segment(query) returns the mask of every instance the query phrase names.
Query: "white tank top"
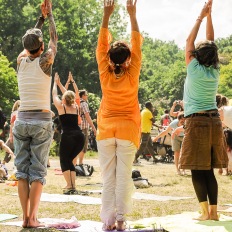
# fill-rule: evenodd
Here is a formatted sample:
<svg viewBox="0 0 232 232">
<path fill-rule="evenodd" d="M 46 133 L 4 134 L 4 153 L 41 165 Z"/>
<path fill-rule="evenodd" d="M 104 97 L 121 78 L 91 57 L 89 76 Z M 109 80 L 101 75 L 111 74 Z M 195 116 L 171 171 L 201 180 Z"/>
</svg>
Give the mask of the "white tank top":
<svg viewBox="0 0 232 232">
<path fill-rule="evenodd" d="M 21 102 L 20 106 L 19 111 L 36 110 L 42 109 L 49 110 L 50 110 L 50 97 L 51 81 L 51 77 L 48 76 L 44 73 L 39 64 L 40 57 L 28 62 L 26 57 L 24 58 L 23 58 L 19 66 L 18 73 L 17 78 L 18 76 L 18 81 L 19 95 Z"/>
<path fill-rule="evenodd" d="M 224 124 L 231 129 L 232 129 L 232 106 L 224 106 L 223 109 L 224 118 L 223 121 Z"/>
</svg>

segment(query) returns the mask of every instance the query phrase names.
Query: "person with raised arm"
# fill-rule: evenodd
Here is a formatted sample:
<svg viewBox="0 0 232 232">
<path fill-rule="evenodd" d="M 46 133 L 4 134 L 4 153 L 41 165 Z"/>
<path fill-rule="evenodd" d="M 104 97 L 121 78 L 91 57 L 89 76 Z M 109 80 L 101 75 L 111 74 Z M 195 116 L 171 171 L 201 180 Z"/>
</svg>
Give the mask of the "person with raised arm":
<svg viewBox="0 0 232 232">
<path fill-rule="evenodd" d="M 187 39 L 186 44 L 185 58 L 187 69 L 187 75 L 184 86 L 184 93 L 183 102 L 184 100 L 185 130 L 185 135 L 183 140 L 180 161 L 180 168 L 191 170 L 193 186 L 201 208 L 201 215 L 195 219 L 200 221 L 207 220 L 219 220 L 217 213 L 218 193 L 218 185 L 214 173 L 214 168 L 223 168 L 227 167 L 228 161 L 226 150 L 226 143 L 223 133 L 222 124 L 219 115 L 216 103 L 216 95 L 218 87 L 219 77 L 219 68 L 218 49 L 214 41 L 214 32 L 211 13 L 212 4 L 212 0 L 209 0 L 204 6 L 191 31 Z M 200 42 L 195 45 L 195 41 L 201 24 L 204 18 L 206 18 L 206 40 Z"/>
<path fill-rule="evenodd" d="M 131 177 L 132 173 L 132 165 L 134 158 L 134 154 L 139 146 L 140 138 L 140 114 L 138 98 L 138 90 L 142 56 L 141 49 L 143 39 L 139 31 L 136 15 L 136 0 L 127 0 L 127 11 L 129 15 L 131 24 L 131 49 L 127 44 L 122 41 L 117 41 L 111 44 L 112 37 L 108 29 L 109 20 L 114 10 L 115 4 L 113 0 L 104 0 L 104 11 L 102 23 L 98 39 L 96 54 L 102 92 L 102 98 L 97 117 L 98 126 L 97 133 L 97 140 L 99 159 L 103 182 L 102 203 L 100 216 L 103 223 L 103 230 L 116 230 L 121 231 L 126 229 L 125 222 L 125 215 L 132 209 L 132 196 L 134 185 Z"/>
<path fill-rule="evenodd" d="M 15 165 L 17 169 L 16 176 L 18 180 L 18 193 L 23 213 L 23 222 L 22 227 L 32 228 L 44 226 L 37 219 L 38 209 L 43 186 L 46 182 L 45 177 L 47 173 L 47 165 L 49 150 L 53 135 L 52 122 L 52 114 L 50 108 L 50 98 L 52 66 L 57 52 L 57 37 L 56 28 L 52 12 L 52 5 L 49 0 L 45 0 L 41 5 L 41 10 L 42 14 L 36 24 L 35 28 L 27 30 L 25 35 L 22 37 L 22 41 L 24 49 L 19 55 L 17 59 L 17 77 L 18 81 L 19 95 L 21 102 L 18 112 L 18 116 L 14 124 L 13 133 L 15 149 Z M 42 55 L 44 48 L 43 35 L 41 29 L 46 18 L 48 18 L 50 39 L 48 46 L 48 50 Z"/>
<path fill-rule="evenodd" d="M 58 96 L 57 92 L 57 88 L 58 82 L 60 87 L 60 82 L 58 73 L 56 73 L 55 76 L 53 88 L 52 92 L 53 100 L 54 104 L 58 111 L 60 121 L 62 130 L 61 135 L 60 147 L 59 152 L 61 169 L 65 179 L 66 183 L 63 193 L 67 195 L 77 194 L 75 183 L 76 176 L 75 167 L 73 163 L 74 158 L 77 156 L 82 149 L 84 145 L 84 136 L 78 124 L 79 107 L 75 102 L 75 92 L 68 90 L 64 91 L 62 97 L 62 101 Z"/>
</svg>

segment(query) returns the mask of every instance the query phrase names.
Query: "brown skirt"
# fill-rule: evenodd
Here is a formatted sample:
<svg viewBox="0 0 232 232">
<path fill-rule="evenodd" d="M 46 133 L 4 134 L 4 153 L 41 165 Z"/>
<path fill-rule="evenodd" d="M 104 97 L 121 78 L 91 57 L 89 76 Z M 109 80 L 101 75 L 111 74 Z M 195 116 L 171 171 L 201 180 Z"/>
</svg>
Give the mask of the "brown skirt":
<svg viewBox="0 0 232 232">
<path fill-rule="evenodd" d="M 223 131 L 222 124 L 220 118 L 216 116 L 212 117 L 197 116 L 190 118 L 186 118 L 185 123 L 185 134 L 182 145 L 179 164 L 181 169 L 199 170 L 209 170 L 212 168 L 226 168 L 228 165 L 228 158 L 226 150 L 226 142 Z"/>
</svg>

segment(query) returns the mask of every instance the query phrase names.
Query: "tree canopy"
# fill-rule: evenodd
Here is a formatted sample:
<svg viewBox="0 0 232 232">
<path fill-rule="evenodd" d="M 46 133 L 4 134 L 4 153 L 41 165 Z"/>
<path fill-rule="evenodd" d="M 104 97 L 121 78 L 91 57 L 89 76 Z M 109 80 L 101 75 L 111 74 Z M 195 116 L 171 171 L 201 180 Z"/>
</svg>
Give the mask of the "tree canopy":
<svg viewBox="0 0 232 232">
<path fill-rule="evenodd" d="M 58 72 L 61 78 L 61 82 L 65 83 L 67 79 L 69 70 L 73 73 L 74 78 L 78 85 L 79 89 L 86 89 L 92 94 L 93 103 L 89 105 L 95 113 L 99 105 L 101 94 L 95 52 L 103 12 L 102 1 L 90 0 L 60 0 L 53 2 L 53 12 L 58 34 L 58 51 L 53 68 L 53 73 Z M 153 39 L 147 34 L 143 33 L 144 38 L 142 67 L 140 79 L 139 98 L 139 102 L 143 105 L 147 100 L 151 100 L 160 112 L 165 108 L 169 108 L 174 100 L 183 98 L 183 87 L 186 75 L 186 68 L 184 58 L 184 50 L 179 48 L 173 41 L 164 41 Z M 0 67 L 1 94 L 0 103 L 2 108 L 9 113 L 14 100 L 18 98 L 16 75 L 16 59 L 18 55 L 23 49 L 21 39 L 26 30 L 34 26 L 40 14 L 40 2 L 34 0 L 28 1 L 18 0 L 16 5 L 15 0 L 0 0 L 0 20 L 1 24 L 0 37 L 1 62 Z M 227 38 L 218 39 L 216 42 L 218 44 L 221 64 L 221 77 L 218 92 L 232 99 L 232 92 L 231 88 L 232 78 L 232 35 Z M 110 30 L 115 40 L 120 39 L 128 40 L 130 36 L 127 31 L 127 23 L 126 19 L 128 16 L 123 6 L 118 5 L 110 21 Z M 43 28 L 45 48 L 49 40 L 48 23 L 46 20 Z"/>
</svg>

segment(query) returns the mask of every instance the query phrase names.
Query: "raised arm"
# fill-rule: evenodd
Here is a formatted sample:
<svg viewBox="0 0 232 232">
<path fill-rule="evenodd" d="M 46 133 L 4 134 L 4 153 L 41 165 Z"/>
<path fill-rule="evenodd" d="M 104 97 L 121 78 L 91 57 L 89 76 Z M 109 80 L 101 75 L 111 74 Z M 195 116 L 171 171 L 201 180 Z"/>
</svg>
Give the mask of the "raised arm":
<svg viewBox="0 0 232 232">
<path fill-rule="evenodd" d="M 214 41 L 214 30 L 212 20 L 211 14 L 212 10 L 212 0 L 209 1 L 209 2 L 207 18 L 206 29 L 206 39 L 212 41 Z"/>
<path fill-rule="evenodd" d="M 139 32 L 139 28 L 136 16 L 136 6 L 137 0 L 127 0 L 127 10 L 130 17 L 131 26 L 131 30 L 134 31 L 135 31 Z"/>
<path fill-rule="evenodd" d="M 57 84 L 59 81 L 59 77 L 58 73 L 55 73 L 54 82 L 52 92 L 53 102 L 56 107 L 59 113 L 59 109 L 62 108 L 62 103 L 58 96 L 57 85 Z"/>
<path fill-rule="evenodd" d="M 40 60 L 40 64 L 41 68 L 44 72 L 45 73 L 50 76 L 51 74 L 51 67 L 54 61 L 57 51 L 57 42 L 58 38 L 57 36 L 56 27 L 53 16 L 52 11 L 52 5 L 50 1 L 51 0 L 45 0 L 44 2 L 47 9 L 48 15 L 47 15 L 49 23 L 49 28 L 50 40 L 48 46 L 48 50 Z"/>
<path fill-rule="evenodd" d="M 55 77 L 57 85 L 60 89 L 63 95 L 67 90 L 67 88 L 63 86 L 60 80 L 60 78 L 57 72 L 55 75 Z"/>
<path fill-rule="evenodd" d="M 44 23 L 46 16 L 47 18 L 48 13 L 49 13 L 47 8 L 45 2 L 43 2 L 40 7 L 41 9 L 41 15 L 38 19 L 37 24 L 36 22 L 35 28 L 42 29 L 42 27 Z"/>
<path fill-rule="evenodd" d="M 79 96 L 79 90 L 77 85 L 73 78 L 73 76 L 71 72 L 69 72 L 70 85 L 71 84 L 72 84 L 76 95 L 76 99 L 77 99 L 81 98 Z"/>
<path fill-rule="evenodd" d="M 70 74 L 68 75 L 68 78 L 64 87 L 67 91 L 70 83 L 72 81 L 70 80 Z M 70 72 L 69 72 L 70 73 Z"/>
<path fill-rule="evenodd" d="M 114 0 L 104 0 L 104 12 L 102 22 L 102 26 L 103 28 L 107 28 L 108 30 L 108 26 L 110 17 L 114 10 Z"/>
<path fill-rule="evenodd" d="M 38 19 L 37 24 L 36 22 L 35 28 L 42 29 L 43 24 L 44 24 L 45 19 L 45 17 L 46 19 L 48 12 L 49 14 L 48 9 L 44 1 L 41 5 L 41 15 Z M 28 52 L 25 48 L 19 55 L 17 58 L 17 64 L 19 65 L 21 61 L 21 58 L 26 57 L 30 54 Z"/>
<path fill-rule="evenodd" d="M 201 23 L 203 19 L 207 16 L 208 16 L 209 12 L 210 10 L 211 12 L 212 0 L 209 0 L 204 6 L 193 27 L 188 37 L 186 42 L 185 57 L 186 64 L 187 66 L 190 62 L 194 57 L 193 57 L 191 52 L 195 50 L 195 46 L 194 43 L 196 39 Z"/>
</svg>

